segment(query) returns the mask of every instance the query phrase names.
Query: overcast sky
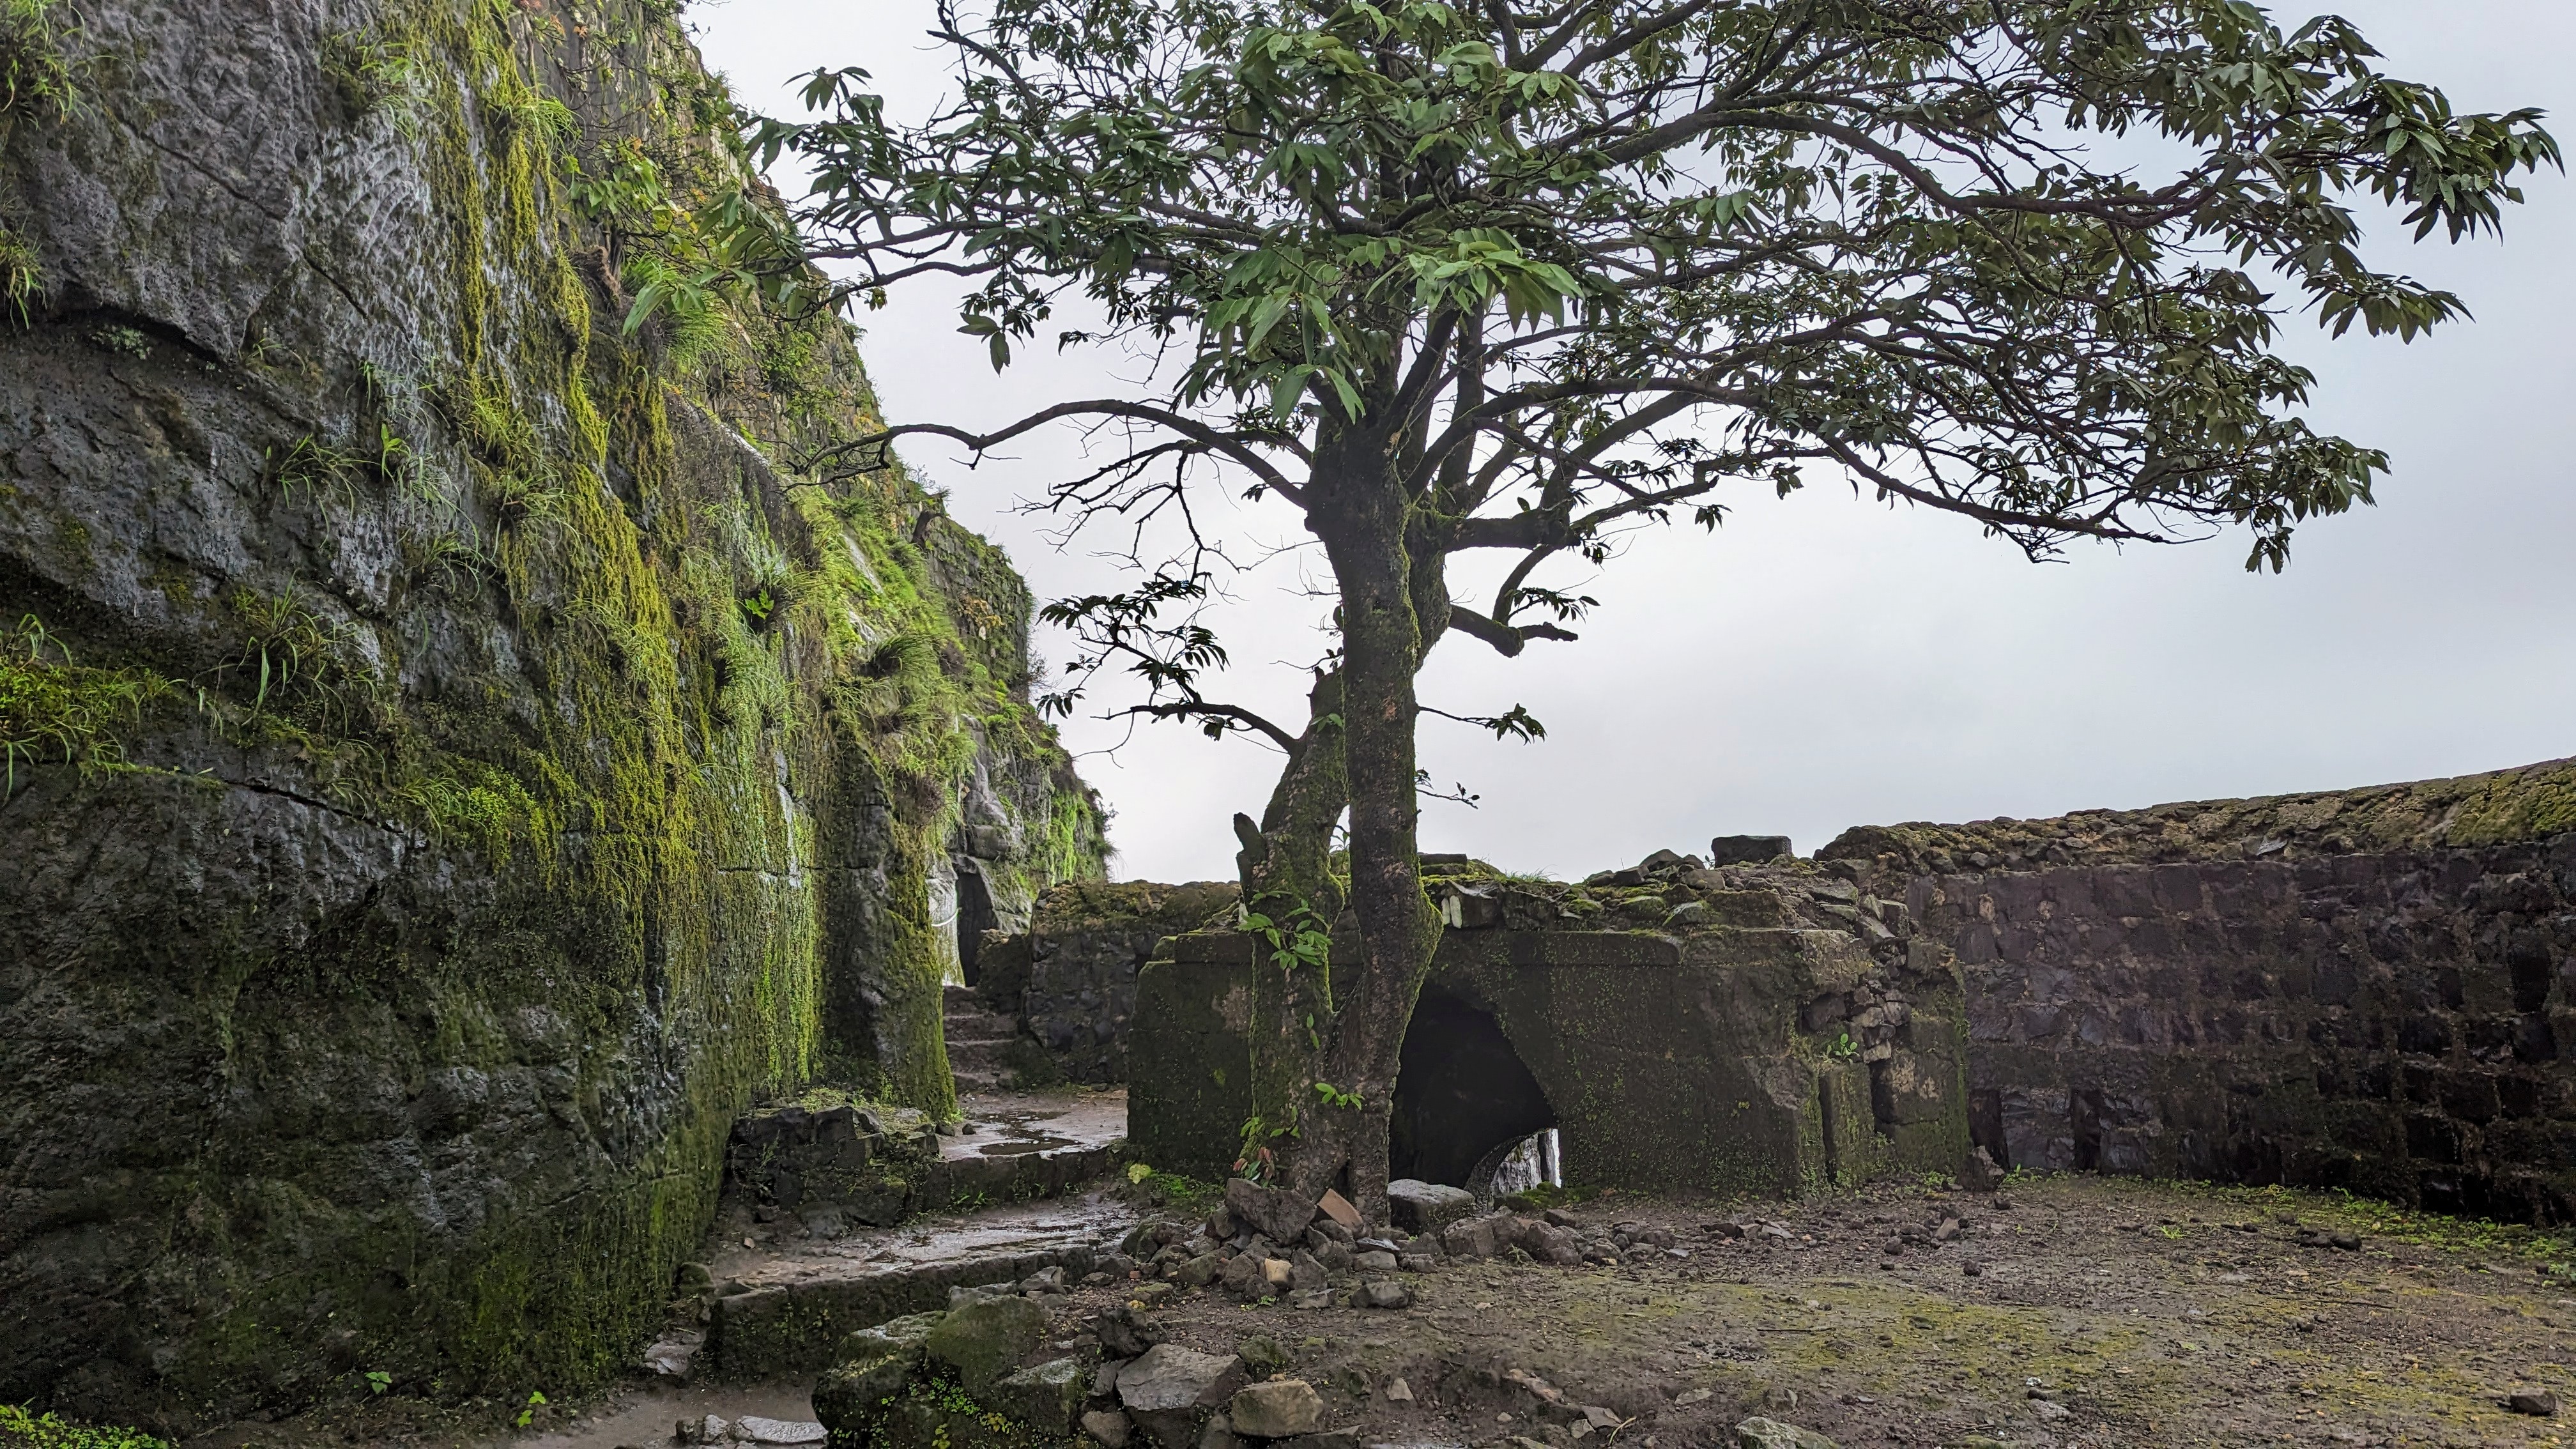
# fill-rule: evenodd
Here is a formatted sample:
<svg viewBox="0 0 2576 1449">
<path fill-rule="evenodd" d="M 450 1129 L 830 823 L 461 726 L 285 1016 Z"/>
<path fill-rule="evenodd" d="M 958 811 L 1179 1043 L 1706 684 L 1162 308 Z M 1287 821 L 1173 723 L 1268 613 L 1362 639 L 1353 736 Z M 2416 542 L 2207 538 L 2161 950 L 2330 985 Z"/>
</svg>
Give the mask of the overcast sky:
<svg viewBox="0 0 2576 1449">
<path fill-rule="evenodd" d="M 2576 315 L 2576 191 L 2554 171 L 2533 179 L 2504 241 L 2411 248 L 2386 224 L 2373 255 L 2464 296 L 2477 317 L 2411 345 L 2354 337 L 2331 343 L 2301 318 L 2288 349 L 2321 376 L 2313 421 L 2392 455 L 2379 507 L 2302 530 L 2286 575 L 2246 575 L 2241 537 L 2176 549 L 2083 547 L 2041 567 L 1957 518 L 1881 507 L 1820 485 L 1780 502 L 1752 492 L 1714 537 L 1687 528 L 1641 538 L 1600 577 L 1555 579 L 1603 600 L 1577 644 L 1537 645 L 1512 662 L 1453 635 L 1425 675 L 1425 701 L 1474 715 L 1525 703 L 1549 729 L 1545 742 L 1501 744 L 1459 725 L 1426 724 L 1424 764 L 1482 796 L 1480 808 L 1429 804 L 1423 845 L 1570 877 L 1725 833 L 1789 833 L 1808 852 L 1850 824 L 2058 814 L 2072 809 L 2343 787 L 2472 772 L 2576 754 L 2576 406 L 2569 366 Z M 1261 810 L 1276 759 L 1250 743 L 1076 718 L 1065 735 L 1111 807 L 1119 877 L 1173 880 L 1231 876 L 1230 814 Z M 923 113 L 946 81 L 941 58 L 925 46 L 928 0 L 697 0 L 688 14 L 708 59 L 751 105 L 793 113 L 793 77 L 823 65 L 870 68 L 898 116 Z M 2576 143 L 2576 7 L 2563 0 L 2346 0 L 2393 73 L 2442 85 L 2463 110 L 2543 106 Z M 864 317 L 864 349 L 890 418 L 991 426 L 1061 397 L 1102 395 L 1117 358 L 1039 356 L 996 377 L 980 342 L 956 334 L 952 293 L 931 288 Z M 952 514 L 1005 545 L 1042 599 L 1116 585 L 1104 538 L 1057 547 L 1046 521 L 1015 510 L 1081 457 L 1069 435 L 970 470 L 953 447 L 916 440 L 906 458 L 951 497 Z M 1236 655 L 1231 696 L 1297 720 L 1302 665 L 1318 652 L 1317 605 L 1295 590 L 1316 562 L 1291 551 L 1244 579 L 1219 621 Z M 1278 504 L 1223 515 L 1248 556 L 1300 539 L 1293 514 Z M 1039 654 L 1060 664 L 1068 641 L 1040 633 Z"/>
</svg>

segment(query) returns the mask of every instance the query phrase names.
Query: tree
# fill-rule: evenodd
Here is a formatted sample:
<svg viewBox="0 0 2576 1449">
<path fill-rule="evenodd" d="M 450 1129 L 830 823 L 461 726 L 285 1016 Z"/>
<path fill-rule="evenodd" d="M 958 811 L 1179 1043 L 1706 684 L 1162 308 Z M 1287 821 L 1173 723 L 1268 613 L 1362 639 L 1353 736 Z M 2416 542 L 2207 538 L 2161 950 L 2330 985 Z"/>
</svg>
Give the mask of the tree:
<svg viewBox="0 0 2576 1449">
<path fill-rule="evenodd" d="M 2355 205 L 2401 207 L 2415 238 L 2495 231 L 2515 173 L 2560 161 L 2536 113 L 2456 115 L 2442 93 L 2380 74 L 2360 33 L 2331 17 L 2287 33 L 2238 0 L 994 0 L 979 21 L 942 9 L 956 99 L 923 125 L 889 123 L 862 70 L 819 71 L 805 94 L 815 120 L 757 125 L 764 160 L 793 153 L 817 178 L 795 216 L 816 257 L 844 262 L 843 296 L 939 275 L 972 279 L 961 317 L 1003 367 L 1073 293 L 1107 325 L 1059 341 L 1142 340 L 1167 362 L 1145 386 L 1049 408 L 989 434 L 922 421 L 807 461 L 816 469 L 875 466 L 898 437 L 942 435 L 979 452 L 1058 421 L 1106 429 L 1122 446 L 1107 467 L 1056 486 L 1052 502 L 1080 518 L 1179 509 L 1212 485 L 1286 500 L 1322 547 L 1337 596 L 1338 645 L 1317 664 L 1305 721 L 1277 723 L 1208 693 L 1224 649 L 1192 612 L 1210 584 L 1203 553 L 1150 569 L 1131 587 L 1050 607 L 1086 643 L 1059 709 L 1103 668 L 1133 671 L 1145 693 L 1128 712 L 1267 737 L 1285 762 L 1260 820 L 1237 816 L 1242 886 L 1271 961 L 1258 972 L 1255 1104 L 1246 1161 L 1308 1194 L 1337 1182 L 1379 1207 L 1398 1050 L 1441 928 L 1418 877 L 1415 674 L 1454 635 L 1516 656 L 1533 640 L 1564 640 L 1590 600 L 1547 586 L 1550 564 L 1605 561 L 1612 532 L 1685 517 L 1712 529 L 1746 489 L 1788 492 L 1817 469 L 1878 497 L 1968 517 L 2038 558 L 2075 539 L 2173 542 L 2242 529 L 2252 569 L 2283 567 L 2294 525 L 2366 502 L 2385 456 L 2300 421 L 2312 377 L 2273 351 L 2288 316 L 2408 338 L 2463 312 L 2459 301 L 2364 260 Z M 1450 560 L 1479 549 L 1511 558 L 1489 603 L 1452 599 Z M 1537 732 L 1518 709 L 1481 722 L 1501 734 Z M 1328 964 L 1322 942 L 1339 921 L 1352 959 Z M 1347 810 L 1347 876 L 1333 852 Z"/>
</svg>

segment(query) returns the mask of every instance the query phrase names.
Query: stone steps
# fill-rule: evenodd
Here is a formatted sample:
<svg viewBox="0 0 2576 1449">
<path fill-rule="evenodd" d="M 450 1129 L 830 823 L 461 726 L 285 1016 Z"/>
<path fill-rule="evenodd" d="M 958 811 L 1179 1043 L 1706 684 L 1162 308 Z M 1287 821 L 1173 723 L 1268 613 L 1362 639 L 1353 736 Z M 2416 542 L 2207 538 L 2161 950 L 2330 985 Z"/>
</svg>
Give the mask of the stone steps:
<svg viewBox="0 0 2576 1449">
<path fill-rule="evenodd" d="M 926 1230 L 920 1225 L 790 1252 L 731 1254 L 718 1262 L 717 1274 L 729 1290 L 710 1303 L 703 1350 L 697 1356 L 699 1368 L 736 1381 L 828 1368 L 843 1336 L 905 1315 L 945 1308 L 950 1289 L 1012 1282 L 1051 1266 L 1074 1278 L 1090 1272 L 1137 1220 L 1125 1205 L 1098 1193 L 1078 1200 L 1016 1204 L 971 1212 Z"/>
<path fill-rule="evenodd" d="M 989 1092 L 1008 1088 L 1018 1077 L 1010 1057 L 1023 1039 L 1014 1020 L 993 1011 L 972 988 L 948 986 L 943 995 L 943 1029 L 951 1070 L 961 1093 Z"/>
</svg>

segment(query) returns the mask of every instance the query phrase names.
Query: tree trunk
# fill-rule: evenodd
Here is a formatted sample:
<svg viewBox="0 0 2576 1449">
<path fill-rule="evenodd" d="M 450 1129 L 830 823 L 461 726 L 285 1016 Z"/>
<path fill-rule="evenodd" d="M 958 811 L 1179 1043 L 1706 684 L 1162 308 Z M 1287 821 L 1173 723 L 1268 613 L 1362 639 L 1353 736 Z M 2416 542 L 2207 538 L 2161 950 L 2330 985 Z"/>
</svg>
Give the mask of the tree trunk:
<svg viewBox="0 0 2576 1449">
<path fill-rule="evenodd" d="M 1266 960 L 1256 963 L 1255 1118 L 1247 1133 L 1247 1160 L 1256 1165 L 1264 1145 L 1275 1155 L 1270 1178 L 1308 1196 L 1340 1185 L 1373 1223 L 1385 1221 L 1388 1125 L 1402 1042 L 1440 932 L 1421 887 L 1418 863 L 1414 680 L 1426 642 L 1408 544 L 1408 508 L 1395 470 L 1393 440 L 1354 430 L 1324 440 L 1308 497 L 1308 524 L 1323 541 L 1339 587 L 1343 651 L 1338 672 L 1318 688 L 1308 733 L 1274 795 L 1257 850 L 1249 838 L 1242 859 L 1249 907 L 1278 928 L 1292 888 L 1303 881 L 1320 916 L 1331 893 L 1321 866 L 1344 797 L 1350 809 L 1350 870 L 1347 897 L 1357 959 L 1337 971 L 1262 940 Z"/>
</svg>

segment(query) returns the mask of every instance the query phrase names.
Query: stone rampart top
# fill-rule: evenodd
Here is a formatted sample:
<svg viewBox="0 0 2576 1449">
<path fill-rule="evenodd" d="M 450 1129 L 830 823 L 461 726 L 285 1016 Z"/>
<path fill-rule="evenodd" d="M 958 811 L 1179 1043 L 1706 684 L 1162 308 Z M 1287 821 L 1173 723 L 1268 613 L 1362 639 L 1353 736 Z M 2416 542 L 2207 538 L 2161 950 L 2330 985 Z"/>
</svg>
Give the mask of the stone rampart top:
<svg viewBox="0 0 2576 1449">
<path fill-rule="evenodd" d="M 1853 828 L 1817 852 L 1819 861 L 1849 861 L 1909 875 L 2081 866 L 2295 858 L 2495 845 L 2576 831 L 2576 758 L 2475 775 L 2341 791 L 2165 804 L 2134 811 L 2089 810 L 2041 820 L 1996 819 L 1953 825 L 1920 822 Z"/>
</svg>

